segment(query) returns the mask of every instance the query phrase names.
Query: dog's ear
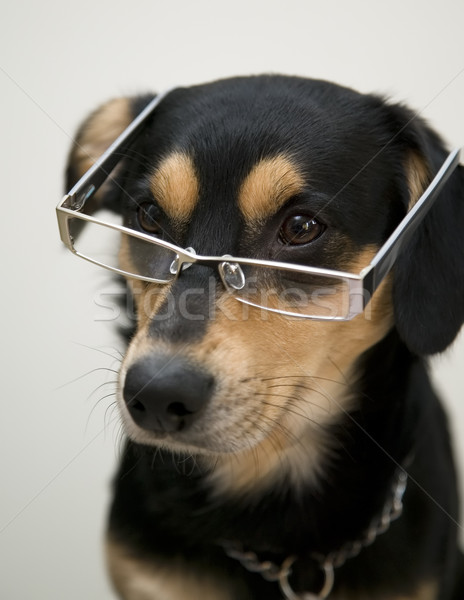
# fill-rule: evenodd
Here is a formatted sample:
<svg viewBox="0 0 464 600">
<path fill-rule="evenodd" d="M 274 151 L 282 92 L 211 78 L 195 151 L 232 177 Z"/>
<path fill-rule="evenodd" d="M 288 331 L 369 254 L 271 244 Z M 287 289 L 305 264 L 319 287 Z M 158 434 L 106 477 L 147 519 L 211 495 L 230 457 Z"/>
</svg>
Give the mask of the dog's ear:
<svg viewBox="0 0 464 600">
<path fill-rule="evenodd" d="M 443 351 L 456 337 L 464 321 L 464 168 L 460 165 L 445 185 L 436 202 L 398 258 L 393 271 L 393 298 L 396 326 L 400 336 L 412 351 L 420 355 L 432 354 Z M 440 138 L 419 119 L 401 107 L 397 107 L 396 117 L 403 115 L 403 124 L 396 135 L 395 145 L 399 142 L 402 148 L 409 188 L 408 210 L 415 202 L 445 160 L 447 153 Z"/>
<path fill-rule="evenodd" d="M 80 127 L 74 140 L 69 156 L 66 171 L 66 192 L 70 189 L 132 121 L 133 117 L 132 101 L 127 98 L 116 98 L 106 103 L 93 112 Z M 104 186 L 98 194 L 103 195 Z"/>
</svg>

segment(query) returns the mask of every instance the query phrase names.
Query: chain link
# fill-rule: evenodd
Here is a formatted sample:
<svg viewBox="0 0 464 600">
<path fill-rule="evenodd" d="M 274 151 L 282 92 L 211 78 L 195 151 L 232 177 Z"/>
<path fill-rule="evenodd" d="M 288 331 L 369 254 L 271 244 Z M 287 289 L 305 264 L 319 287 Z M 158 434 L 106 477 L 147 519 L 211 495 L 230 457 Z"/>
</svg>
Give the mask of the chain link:
<svg viewBox="0 0 464 600">
<path fill-rule="evenodd" d="M 278 581 L 283 576 L 290 574 L 290 567 L 284 568 L 285 560 L 281 567 L 270 561 L 260 561 L 258 557 L 255 553 L 250 551 L 244 552 L 238 544 L 226 543 L 224 546 L 225 551 L 228 556 L 238 561 L 244 568 L 250 572 L 259 574 L 267 581 L 274 582 Z"/>
<path fill-rule="evenodd" d="M 346 561 L 359 555 L 362 549 L 371 545 L 377 538 L 388 530 L 391 524 L 401 516 L 403 509 L 403 497 L 406 490 L 408 475 L 403 469 L 399 468 L 396 473 L 394 482 L 392 486 L 392 494 L 385 504 L 381 514 L 379 518 L 373 520 L 366 532 L 360 539 L 353 542 L 349 542 L 344 545 L 338 550 L 329 554 L 328 556 L 335 568 L 341 567 Z"/>
<path fill-rule="evenodd" d="M 324 577 L 323 586 L 318 593 L 307 592 L 295 593 L 289 582 L 293 564 L 299 559 L 295 556 L 289 556 L 279 566 L 271 561 L 261 561 L 255 553 L 250 551 L 244 551 L 240 544 L 225 541 L 222 545 L 227 555 L 238 562 L 249 572 L 260 574 L 267 582 L 278 582 L 285 600 L 323 600 L 327 598 L 333 588 L 334 580 L 334 569 L 342 566 L 346 561 L 359 555 L 362 549 L 371 545 L 379 536 L 387 531 L 392 523 L 400 517 L 403 511 L 403 498 L 406 490 L 408 477 L 406 471 L 402 468 L 398 468 L 391 489 L 391 496 L 385 504 L 379 518 L 373 520 L 364 535 L 358 540 L 346 543 L 342 547 L 326 556 L 315 554 L 311 556 L 317 563 Z"/>
</svg>

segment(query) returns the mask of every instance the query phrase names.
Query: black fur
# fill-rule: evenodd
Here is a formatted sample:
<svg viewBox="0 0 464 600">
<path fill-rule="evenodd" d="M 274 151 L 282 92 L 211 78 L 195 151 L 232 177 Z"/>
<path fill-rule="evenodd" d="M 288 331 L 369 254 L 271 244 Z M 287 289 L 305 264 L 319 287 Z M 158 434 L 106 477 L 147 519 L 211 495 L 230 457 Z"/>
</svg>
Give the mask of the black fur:
<svg viewBox="0 0 464 600">
<path fill-rule="evenodd" d="M 136 557 L 163 566 L 180 557 L 199 573 L 215 572 L 235 600 L 281 599 L 279 588 L 226 556 L 221 542 L 230 539 L 279 564 L 292 553 L 299 557 L 292 580 L 297 590 L 316 589 L 319 583 L 311 555 L 328 553 L 359 537 L 383 507 L 398 465 L 404 465 L 410 475 L 402 517 L 371 546 L 337 570 L 333 598 L 413 598 L 418 587 L 431 580 L 437 583 L 437 600 L 460 600 L 464 597 L 463 568 L 457 542 L 458 503 L 453 461 L 445 415 L 431 386 L 423 356 L 444 350 L 455 338 L 464 320 L 464 169 L 459 167 L 393 269 L 394 326 L 385 338 L 357 358 L 357 380 L 350 391 L 358 407 L 330 428 L 329 435 L 338 440 L 336 457 L 318 487 L 307 486 L 297 490 L 287 483 L 245 498 L 216 496 L 207 483 L 202 462 L 189 455 L 178 455 L 128 442 L 114 486 L 115 496 L 110 515 L 110 534 Z M 172 92 L 161 104 L 130 152 L 106 201 L 115 210 L 122 210 L 127 226 L 137 227 L 132 204 L 150 197 L 147 176 L 171 150 L 183 150 L 193 156 L 200 184 L 200 197 L 188 227 L 179 228 L 160 211 L 159 220 L 168 237 L 183 247 L 192 246 L 199 254 L 232 254 L 343 269 L 361 248 L 371 243 L 379 247 L 406 213 L 409 200 L 407 165 L 412 152 L 433 176 L 447 155 L 442 141 L 408 109 L 325 82 L 275 76 L 234 79 Z M 260 159 L 282 153 L 292 157 L 308 179 L 302 195 L 291 200 L 257 232 L 249 233 L 235 201 L 241 182 Z M 180 294 L 185 285 L 205 290 L 191 302 L 190 310 L 203 318 L 191 321 L 177 312 L 167 321 L 152 320 L 150 335 L 173 344 L 189 344 L 206 334 L 213 298 L 207 296 L 207 277 L 200 266 L 176 282 L 171 293 Z M 327 235 L 308 250 L 275 246 L 275 230 L 290 210 L 307 205 L 329 226 Z M 151 99 L 147 95 L 131 101 L 134 115 Z M 70 179 L 76 176 L 71 164 Z"/>
</svg>

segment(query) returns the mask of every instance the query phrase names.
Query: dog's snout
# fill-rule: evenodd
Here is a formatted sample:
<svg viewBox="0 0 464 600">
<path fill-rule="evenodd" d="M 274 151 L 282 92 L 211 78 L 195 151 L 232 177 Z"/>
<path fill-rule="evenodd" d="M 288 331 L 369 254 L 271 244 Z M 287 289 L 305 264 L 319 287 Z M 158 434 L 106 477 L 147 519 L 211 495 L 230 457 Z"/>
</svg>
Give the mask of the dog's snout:
<svg viewBox="0 0 464 600">
<path fill-rule="evenodd" d="M 127 408 L 134 422 L 143 429 L 156 432 L 171 433 L 182 431 L 187 428 L 195 421 L 210 398 L 214 384 L 214 379 L 210 374 L 202 370 L 180 357 L 164 356 L 151 356 L 143 359 L 131 366 L 126 375 L 123 394 Z"/>
</svg>

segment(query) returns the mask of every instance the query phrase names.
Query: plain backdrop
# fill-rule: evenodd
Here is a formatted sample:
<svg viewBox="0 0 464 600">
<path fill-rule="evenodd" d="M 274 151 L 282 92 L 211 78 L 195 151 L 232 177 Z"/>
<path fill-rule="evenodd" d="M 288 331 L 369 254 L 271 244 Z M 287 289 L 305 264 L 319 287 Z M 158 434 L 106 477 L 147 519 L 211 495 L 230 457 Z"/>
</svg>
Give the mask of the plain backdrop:
<svg viewBox="0 0 464 600">
<path fill-rule="evenodd" d="M 374 91 L 408 103 L 441 132 L 451 147 L 464 144 L 464 2 L 460 0 L 388 1 L 237 0 L 227 3 L 209 0 L 132 1 L 86 0 L 71 3 L 61 0 L 10 0 L 3 2 L 0 27 L 1 169 L 1 316 L 0 515 L 0 597 L 9 600 L 113 599 L 103 571 L 102 542 L 111 477 L 121 444 L 120 426 L 114 406 L 115 374 L 122 350 L 113 329 L 117 310 L 107 300 L 119 292 L 105 272 L 72 257 L 60 245 L 54 209 L 63 191 L 63 167 L 77 125 L 88 112 L 110 97 L 196 83 L 237 74 L 279 72 L 333 80 L 363 91 Z M 464 465 L 463 427 L 464 341 L 462 336 L 449 352 L 433 361 L 433 374 L 449 408 L 458 457 Z"/>
</svg>

